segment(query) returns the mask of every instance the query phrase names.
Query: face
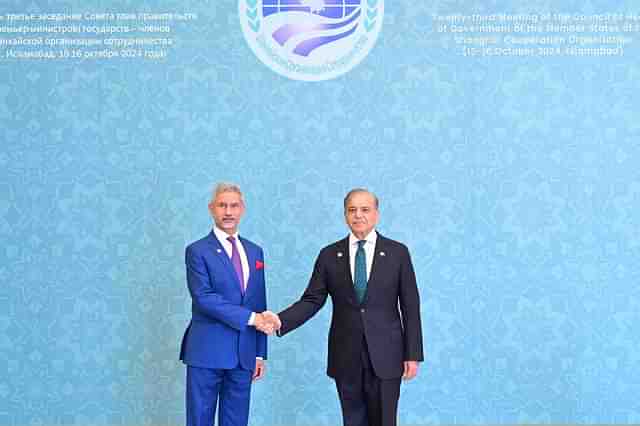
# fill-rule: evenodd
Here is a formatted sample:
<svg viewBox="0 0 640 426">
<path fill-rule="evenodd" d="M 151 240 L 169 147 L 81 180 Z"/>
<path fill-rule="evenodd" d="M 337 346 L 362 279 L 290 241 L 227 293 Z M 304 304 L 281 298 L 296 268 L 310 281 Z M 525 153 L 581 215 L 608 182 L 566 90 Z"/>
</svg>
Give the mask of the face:
<svg viewBox="0 0 640 426">
<path fill-rule="evenodd" d="M 223 192 L 218 194 L 214 200 L 209 203 L 208 207 L 217 227 L 230 235 L 236 233 L 241 218 L 244 212 L 244 205 L 239 193 L 234 192 Z"/>
<path fill-rule="evenodd" d="M 347 203 L 345 213 L 345 219 L 347 224 L 355 236 L 360 239 L 364 239 L 375 227 L 379 219 L 378 211 L 375 205 L 375 199 L 371 194 L 364 192 L 357 192 L 351 196 Z"/>
</svg>

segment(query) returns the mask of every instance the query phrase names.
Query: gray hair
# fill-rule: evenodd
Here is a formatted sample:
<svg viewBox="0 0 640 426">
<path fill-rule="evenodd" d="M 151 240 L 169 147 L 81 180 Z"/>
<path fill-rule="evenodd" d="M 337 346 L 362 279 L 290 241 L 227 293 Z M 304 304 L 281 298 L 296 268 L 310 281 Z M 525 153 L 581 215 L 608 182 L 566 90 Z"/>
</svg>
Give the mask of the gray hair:
<svg viewBox="0 0 640 426">
<path fill-rule="evenodd" d="M 346 195 L 343 202 L 344 208 L 345 212 L 346 211 L 348 202 L 352 196 L 358 193 L 365 193 L 370 195 L 374 198 L 375 208 L 378 209 L 379 207 L 379 201 L 376 195 L 370 191 L 364 188 L 354 188 L 349 191 Z"/>
<path fill-rule="evenodd" d="M 241 200 L 244 205 L 244 201 L 242 192 L 237 184 L 228 182 L 221 182 L 216 184 L 212 192 L 212 196 L 211 201 L 214 201 L 219 194 L 227 192 L 234 192 L 239 194 Z"/>
</svg>

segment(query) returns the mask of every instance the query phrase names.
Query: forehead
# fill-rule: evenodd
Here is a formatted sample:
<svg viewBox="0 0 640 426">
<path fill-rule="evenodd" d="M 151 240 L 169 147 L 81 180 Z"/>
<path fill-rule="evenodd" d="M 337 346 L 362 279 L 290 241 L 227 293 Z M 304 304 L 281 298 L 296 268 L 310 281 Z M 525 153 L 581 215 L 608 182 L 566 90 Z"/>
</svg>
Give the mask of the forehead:
<svg viewBox="0 0 640 426">
<path fill-rule="evenodd" d="M 217 203 L 221 202 L 230 203 L 241 202 L 241 197 L 239 193 L 232 191 L 226 191 L 217 194 L 215 199 L 214 202 Z"/>
<path fill-rule="evenodd" d="M 369 193 L 365 192 L 358 192 L 353 194 L 352 194 L 347 203 L 347 208 L 352 207 L 375 207 L 375 200 L 373 196 Z"/>
</svg>

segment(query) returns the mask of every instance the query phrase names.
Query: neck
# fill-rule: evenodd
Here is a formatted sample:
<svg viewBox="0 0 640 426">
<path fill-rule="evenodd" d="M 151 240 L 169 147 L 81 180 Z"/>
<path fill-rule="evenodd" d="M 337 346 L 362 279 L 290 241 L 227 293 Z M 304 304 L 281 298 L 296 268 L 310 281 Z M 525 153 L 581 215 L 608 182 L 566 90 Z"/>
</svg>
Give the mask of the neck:
<svg viewBox="0 0 640 426">
<path fill-rule="evenodd" d="M 231 230 L 221 229 L 220 227 L 216 226 L 214 227 L 219 231 L 228 235 L 229 236 L 234 236 L 237 232 L 237 228 L 235 228 Z"/>
<path fill-rule="evenodd" d="M 362 240 L 366 239 L 366 237 L 370 234 L 368 233 L 359 233 L 353 232 L 353 234 L 358 240 Z M 369 232 L 374 232 L 373 230 Z"/>
</svg>

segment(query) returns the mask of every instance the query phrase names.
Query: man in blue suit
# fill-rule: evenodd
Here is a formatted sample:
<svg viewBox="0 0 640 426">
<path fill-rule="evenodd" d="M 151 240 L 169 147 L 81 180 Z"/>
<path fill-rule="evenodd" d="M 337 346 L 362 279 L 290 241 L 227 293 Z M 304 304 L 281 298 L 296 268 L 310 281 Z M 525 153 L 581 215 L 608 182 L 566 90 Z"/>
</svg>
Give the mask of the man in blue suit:
<svg viewBox="0 0 640 426">
<path fill-rule="evenodd" d="M 215 187 L 208 208 L 215 222 L 214 229 L 207 236 L 189 245 L 185 254 L 187 283 L 192 302 L 192 318 L 182 340 L 180 359 L 187 365 L 186 408 L 187 426 L 211 426 L 218 406 L 218 426 L 246 426 L 248 421 L 251 382 L 262 378 L 265 373 L 264 361 L 267 356 L 267 333 L 273 332 L 266 317 L 262 312 L 266 310 L 266 300 L 263 250 L 251 241 L 238 236 L 238 226 L 245 209 L 242 193 L 237 185 L 222 183 Z"/>
</svg>

